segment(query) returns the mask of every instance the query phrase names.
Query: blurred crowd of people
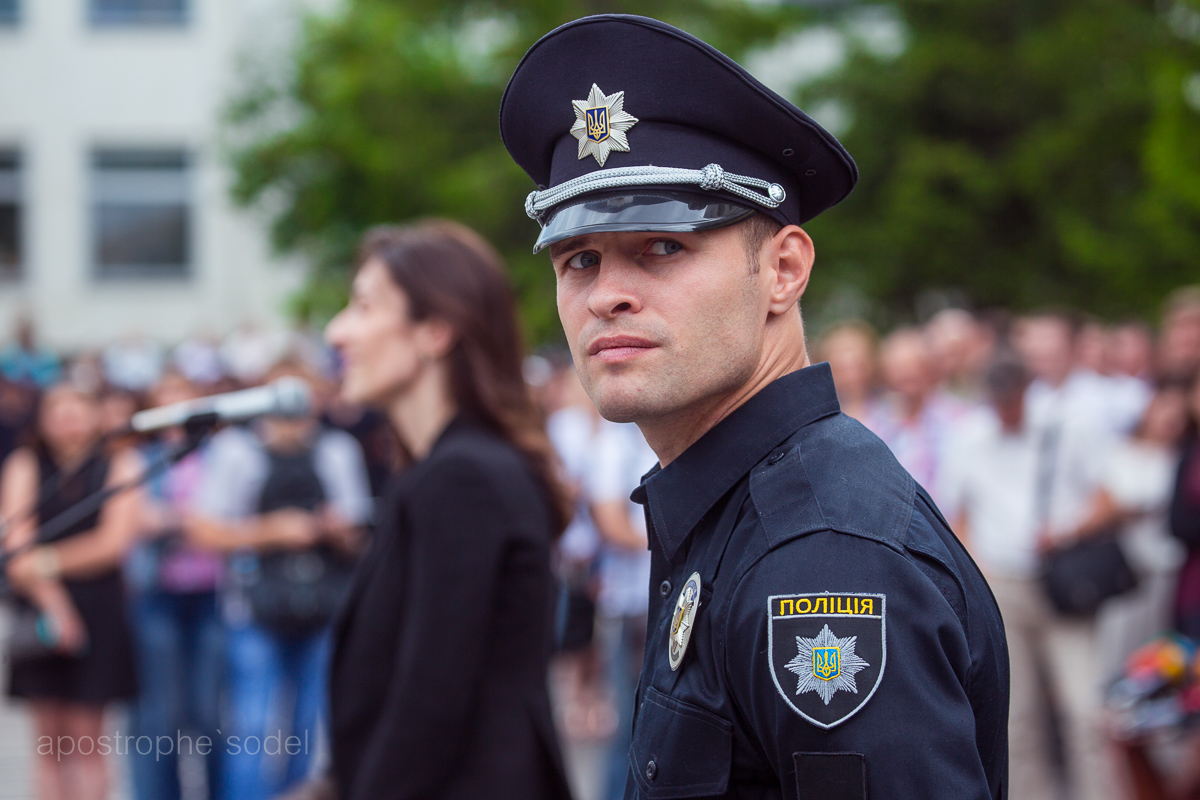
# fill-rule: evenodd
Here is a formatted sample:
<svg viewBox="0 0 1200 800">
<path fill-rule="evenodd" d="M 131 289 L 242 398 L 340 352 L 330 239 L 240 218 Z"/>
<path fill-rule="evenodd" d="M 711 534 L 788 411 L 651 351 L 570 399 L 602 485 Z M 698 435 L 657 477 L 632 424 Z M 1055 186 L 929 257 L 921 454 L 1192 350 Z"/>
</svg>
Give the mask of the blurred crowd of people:
<svg viewBox="0 0 1200 800">
<path fill-rule="evenodd" d="M 1200 289 L 1186 287 L 1167 299 L 1158 332 L 1139 322 L 1107 325 L 1071 312 L 1051 309 L 1016 317 L 1000 313 L 974 315 L 959 309 L 942 310 L 922 326 L 896 329 L 880 339 L 868 325 L 851 321 L 832 327 L 815 345 L 814 361 L 829 360 L 844 410 L 876 433 L 935 500 L 987 577 L 1004 617 L 1010 657 L 1010 796 L 1033 800 L 1069 797 L 1093 799 L 1154 796 L 1136 793 L 1121 743 L 1113 742 L 1105 714 L 1105 694 L 1135 650 L 1170 629 L 1196 638 L 1200 559 L 1200 463 L 1196 445 L 1200 411 Z M 1049 599 L 1042 570 L 1050 555 L 1087 538 L 1114 535 L 1137 578 L 1136 588 L 1104 603 L 1094 615 L 1065 614 Z M 1181 759 L 1177 753 L 1163 782 L 1182 781 L 1181 797 L 1195 791 L 1196 754 Z"/>
<path fill-rule="evenodd" d="M 107 798 L 110 786 L 104 755 L 126 754 L 134 796 L 156 800 L 181 797 L 270 798 L 305 779 L 327 745 L 321 739 L 331 620 L 371 520 L 374 499 L 400 460 L 395 439 L 381 414 L 347 406 L 335 397 L 329 351 L 314 337 L 266 337 L 245 329 L 230 336 L 219 350 L 187 341 L 166 358 L 159 346 L 132 339 L 67 361 L 37 346 L 31 324 L 24 320 L 0 358 L 0 507 L 10 586 L 7 694 L 28 702 L 35 735 L 35 783 L 40 798 Z M 150 437 L 131 436 L 127 426 L 134 412 L 284 378 L 306 381 L 315 401 L 302 416 L 273 416 L 221 429 L 190 452 L 186 430 L 174 427 Z M 47 541 L 40 536 L 97 493 L 145 475 L 149 477 L 138 489 L 118 494 Z M 107 728 L 104 713 L 114 702 L 128 705 L 128 727 Z M 21 621 L 35 619 L 41 646 L 21 640 Z"/>
<path fill-rule="evenodd" d="M 247 325 L 222 340 L 199 336 L 167 351 L 146 337 L 132 336 L 67 361 L 37 345 L 32 324 L 23 320 L 0 355 L 0 500 L 5 549 L 26 548 L 10 562 L 9 577 L 56 638 L 58 655 L 10 653 L 8 693 L 29 700 L 38 741 L 104 735 L 103 707 L 128 702 L 130 734 L 156 743 L 149 753 L 128 750 L 136 797 L 272 797 L 301 781 L 319 757 L 329 618 L 372 521 L 372 501 L 405 457 L 383 418 L 336 399 L 336 360 L 315 335 L 274 336 Z M 843 410 L 876 433 L 935 500 L 990 580 L 1005 619 L 1011 662 L 1011 797 L 1060 798 L 1064 786 L 1079 800 L 1133 796 L 1127 772 L 1105 725 L 1103 697 L 1132 652 L 1165 629 L 1200 638 L 1200 288 L 1187 288 L 1168 297 L 1158 330 L 1137 321 L 1111 325 L 1055 309 L 1019 316 L 945 309 L 922 325 L 879 334 L 863 321 L 836 323 L 812 342 L 812 361 L 830 361 Z M 635 689 L 644 644 L 650 567 L 644 519 L 628 495 L 657 460 L 634 425 L 604 421 L 582 389 L 564 350 L 529 357 L 525 368 L 575 500 L 575 517 L 558 544 L 558 721 L 567 741 L 595 743 L 608 752 L 592 797 L 622 797 Z M 283 375 L 308 381 L 317 400 L 309 415 L 227 427 L 179 461 L 170 456 L 189 436 L 180 428 L 152 437 L 130 437 L 125 427 L 134 411 L 262 383 Z M 1073 541 L 1114 530 L 1137 574 L 1138 588 L 1107 603 L 1095 618 L 1066 617 L 1049 604 L 1038 582 L 1044 554 Z M 77 748 L 38 753 L 37 780 L 41 797 L 106 798 L 104 758 Z M 154 475 L 144 486 L 71 525 L 53 545 L 36 541 L 36 527 L 89 495 L 147 470 Z M 1184 782 L 1193 758 L 1163 759 Z M 200 735 L 214 743 L 206 755 L 194 752 Z"/>
</svg>

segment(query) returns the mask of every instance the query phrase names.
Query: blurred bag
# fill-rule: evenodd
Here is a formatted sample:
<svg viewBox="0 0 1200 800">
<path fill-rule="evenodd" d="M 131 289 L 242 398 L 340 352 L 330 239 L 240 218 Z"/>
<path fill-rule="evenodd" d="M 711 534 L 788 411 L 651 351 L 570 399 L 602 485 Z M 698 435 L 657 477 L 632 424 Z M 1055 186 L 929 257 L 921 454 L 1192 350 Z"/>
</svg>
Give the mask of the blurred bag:
<svg viewBox="0 0 1200 800">
<path fill-rule="evenodd" d="M 254 620 L 282 635 L 299 636 L 315 632 L 330 622 L 349 585 L 353 568 L 352 562 L 339 556 L 328 546 L 292 552 L 281 552 L 259 555 L 254 570 L 246 575 L 246 594 Z"/>
<path fill-rule="evenodd" d="M 251 560 L 248 569 L 235 569 L 235 574 L 242 585 L 255 621 L 281 634 L 295 636 L 313 633 L 329 623 L 349 586 L 353 569 L 353 559 L 341 555 L 330 546 L 320 545 L 302 550 L 261 553 Z M 279 454 L 268 451 L 269 471 L 261 491 L 257 509 L 260 514 L 291 508 L 316 514 L 327 498 L 314 463 L 314 449 L 310 447 L 297 453 Z"/>
<path fill-rule="evenodd" d="M 1133 590 L 1137 585 L 1137 578 L 1118 541 L 1119 528 L 1096 534 L 1053 551 L 1043 558 L 1041 575 L 1042 583 L 1055 609 L 1063 615 L 1080 617 L 1093 616 L 1103 602 Z"/>
<path fill-rule="evenodd" d="M 1040 579 L 1052 604 L 1059 613 L 1068 616 L 1083 617 L 1093 615 L 1104 601 L 1136 588 L 1137 579 L 1118 541 L 1121 530 L 1119 526 L 1092 535 L 1054 550 L 1042 558 Z M 1042 432 L 1039 447 L 1034 498 L 1035 517 L 1044 526 L 1050 518 L 1050 509 L 1056 474 L 1060 439 L 1062 434 L 1062 424 L 1052 424 Z"/>
<path fill-rule="evenodd" d="M 12 664 L 33 662 L 55 657 L 70 657 L 58 648 L 59 636 L 51 618 L 36 607 L 24 601 L 10 602 L 10 626 L 5 645 L 5 650 Z"/>
</svg>

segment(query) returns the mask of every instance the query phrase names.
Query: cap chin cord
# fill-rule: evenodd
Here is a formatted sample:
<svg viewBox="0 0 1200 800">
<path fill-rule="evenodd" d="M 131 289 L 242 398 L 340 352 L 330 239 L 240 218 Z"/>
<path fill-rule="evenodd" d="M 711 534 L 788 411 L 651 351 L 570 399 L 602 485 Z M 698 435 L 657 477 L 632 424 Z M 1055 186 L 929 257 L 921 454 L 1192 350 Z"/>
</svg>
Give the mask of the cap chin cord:
<svg viewBox="0 0 1200 800">
<path fill-rule="evenodd" d="M 595 171 L 565 182 L 543 191 L 532 191 L 526 199 L 525 209 L 529 218 L 540 221 L 545 212 L 563 202 L 591 192 L 639 186 L 680 185 L 697 185 L 704 190 L 715 191 L 722 190 L 770 209 L 777 208 L 786 198 L 786 193 L 781 185 L 756 178 L 727 173 L 720 165 L 710 164 L 699 170 L 667 167 L 643 166 L 626 167 Z"/>
</svg>

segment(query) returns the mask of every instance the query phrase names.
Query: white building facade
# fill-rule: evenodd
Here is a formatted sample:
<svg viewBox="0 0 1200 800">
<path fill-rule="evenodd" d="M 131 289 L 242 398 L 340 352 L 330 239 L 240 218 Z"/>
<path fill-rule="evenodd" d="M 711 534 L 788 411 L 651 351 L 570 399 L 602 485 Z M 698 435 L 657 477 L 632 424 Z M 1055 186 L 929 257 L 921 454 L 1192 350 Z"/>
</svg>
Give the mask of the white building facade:
<svg viewBox="0 0 1200 800">
<path fill-rule="evenodd" d="M 219 335 L 247 321 L 278 329 L 286 324 L 287 299 L 304 281 L 305 267 L 298 259 L 281 259 L 271 253 L 263 213 L 234 207 L 229 192 L 232 177 L 221 144 L 221 116 L 231 96 L 241 89 L 240 57 L 253 48 L 272 48 L 285 55 L 300 15 L 302 0 L 0 0 L 0 343 L 8 339 L 18 316 L 33 318 L 42 344 L 67 352 L 94 348 L 136 332 L 170 345 L 201 331 Z"/>
</svg>

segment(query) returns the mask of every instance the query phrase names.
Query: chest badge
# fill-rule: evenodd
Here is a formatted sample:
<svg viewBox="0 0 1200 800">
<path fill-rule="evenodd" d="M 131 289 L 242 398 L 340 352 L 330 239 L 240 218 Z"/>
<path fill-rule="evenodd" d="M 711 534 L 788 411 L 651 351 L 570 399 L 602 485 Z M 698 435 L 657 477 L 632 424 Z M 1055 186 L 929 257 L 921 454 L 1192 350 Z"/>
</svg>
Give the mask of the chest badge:
<svg viewBox="0 0 1200 800">
<path fill-rule="evenodd" d="M 669 663 L 672 671 L 677 670 L 687 650 L 696 614 L 700 603 L 701 581 L 699 573 L 695 572 L 687 580 L 678 597 L 669 632 Z"/>
<path fill-rule="evenodd" d="M 592 154 L 601 168 L 612 151 L 629 152 L 630 148 L 626 133 L 639 120 L 623 110 L 624 94 L 623 90 L 608 96 L 594 83 L 587 99 L 572 101 L 576 119 L 569 132 L 578 139 L 578 158 L 583 159 Z"/>
<path fill-rule="evenodd" d="M 886 659 L 885 620 L 885 596 L 881 594 L 847 594 L 834 593 L 773 596 L 768 599 L 770 672 L 778 692 L 791 709 L 818 727 L 829 729 L 847 720 L 861 709 L 872 696 L 881 681 Z"/>
</svg>

